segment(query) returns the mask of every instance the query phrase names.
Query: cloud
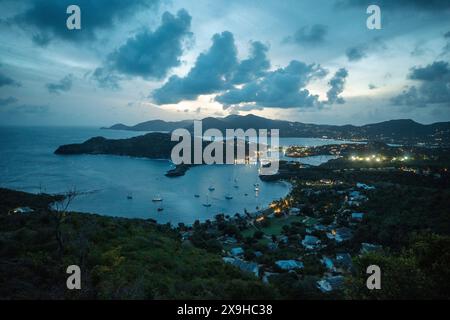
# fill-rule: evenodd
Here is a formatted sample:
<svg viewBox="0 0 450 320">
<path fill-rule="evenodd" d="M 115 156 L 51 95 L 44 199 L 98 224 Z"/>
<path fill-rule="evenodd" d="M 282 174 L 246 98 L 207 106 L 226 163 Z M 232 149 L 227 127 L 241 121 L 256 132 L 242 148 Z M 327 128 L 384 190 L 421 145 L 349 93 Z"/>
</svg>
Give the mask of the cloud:
<svg viewBox="0 0 450 320">
<path fill-rule="evenodd" d="M 441 54 L 443 56 L 450 54 L 450 31 L 449 31 L 444 34 L 444 38 L 446 41 L 446 45 L 445 45 Z"/>
<path fill-rule="evenodd" d="M 364 45 L 361 45 L 357 46 L 351 47 L 346 50 L 346 55 L 349 61 L 353 61 L 352 62 L 361 60 L 367 56 L 367 54 L 366 52 L 368 48 Z"/>
<path fill-rule="evenodd" d="M 160 88 L 154 91 L 152 95 L 154 101 L 159 104 L 164 104 L 177 103 L 183 100 L 195 100 L 199 95 L 216 93 L 230 88 L 234 85 L 243 84 L 254 80 L 264 76 L 270 67 L 270 62 L 267 56 L 268 46 L 258 41 L 251 42 L 250 54 L 248 58 L 241 61 L 237 59 L 237 50 L 234 41 L 234 37 L 232 33 L 226 31 L 220 34 L 215 34 L 212 39 L 212 45 L 209 50 L 199 55 L 194 66 L 185 77 L 173 76 Z"/>
<path fill-rule="evenodd" d="M 304 26 L 297 30 L 294 35 L 286 38 L 283 42 L 291 42 L 302 45 L 317 45 L 325 42 L 325 38 L 328 32 L 328 26 L 320 24 L 315 24 L 311 26 Z"/>
<path fill-rule="evenodd" d="M 0 72 L 0 87 L 7 86 L 20 86 L 20 83 L 14 80 L 8 76 Z"/>
<path fill-rule="evenodd" d="M 46 84 L 46 87 L 49 93 L 55 94 L 59 94 L 63 92 L 67 92 L 71 90 L 73 83 L 74 76 L 71 73 L 60 80 L 56 83 L 50 83 Z"/>
<path fill-rule="evenodd" d="M 199 95 L 206 94 L 211 94 L 225 89 L 230 87 L 233 76 L 233 71 L 238 67 L 237 50 L 234 42 L 234 38 L 231 32 L 226 31 L 219 34 L 215 34 L 212 39 L 213 43 L 209 50 L 200 54 L 197 59 L 193 67 L 185 77 L 173 76 L 160 88 L 154 91 L 152 95 L 154 101 L 158 104 L 168 104 L 177 103 L 183 100 L 195 100 Z"/>
<path fill-rule="evenodd" d="M 367 8 L 370 4 L 377 4 L 382 8 L 403 10 L 408 9 L 420 9 L 429 11 L 433 11 L 450 10 L 450 2 L 447 0 L 394 0 L 396 1 L 388 0 L 379 0 L 375 1 L 367 0 L 338 0 L 336 3 L 338 7 L 342 8 L 355 7 L 363 7 Z"/>
<path fill-rule="evenodd" d="M 234 73 L 232 82 L 235 84 L 240 84 L 248 82 L 253 80 L 264 75 L 270 67 L 270 62 L 267 56 L 268 48 L 269 47 L 258 41 L 256 41 L 251 43 L 251 50 L 249 58 L 241 61 L 237 68 L 236 72 Z"/>
<path fill-rule="evenodd" d="M 415 57 L 419 57 L 424 56 L 427 52 L 431 52 L 430 51 L 426 46 L 426 43 L 422 42 L 421 43 L 417 43 L 414 48 L 411 52 L 411 56 Z"/>
<path fill-rule="evenodd" d="M 112 72 L 112 71 L 102 67 L 98 67 L 100 68 L 95 69 L 93 73 L 92 72 L 92 77 L 97 83 L 99 87 L 106 89 L 118 90 L 120 87 L 119 83 L 120 79 L 120 77 L 116 74 Z"/>
<path fill-rule="evenodd" d="M 184 41 L 193 35 L 190 31 L 191 21 L 191 17 L 186 10 L 179 10 L 176 16 L 168 12 L 163 13 L 161 25 L 155 31 L 143 30 L 127 40 L 126 43 L 109 55 L 105 64 L 94 72 L 94 77 L 101 83 L 116 86 L 118 78 L 107 73 L 115 73 L 127 76 L 137 76 L 147 79 L 161 79 L 165 77 L 171 68 L 179 66 L 181 63 L 180 58 L 183 53 L 183 47 Z"/>
<path fill-rule="evenodd" d="M 222 103 L 225 108 L 230 107 L 235 107 L 240 105 L 244 105 L 247 111 L 250 105 L 254 105 L 254 108 L 268 107 L 281 108 L 305 108 L 319 105 L 318 96 L 312 94 L 304 87 L 312 80 L 318 78 L 322 78 L 326 75 L 326 71 L 318 65 L 314 64 L 308 65 L 302 62 L 293 60 L 287 67 L 278 69 L 267 73 L 263 78 L 254 80 L 246 84 L 241 88 L 233 88 L 216 97 L 216 101 Z"/>
<path fill-rule="evenodd" d="M 240 111 L 261 110 L 266 107 L 279 108 L 305 108 L 315 106 L 319 107 L 323 106 L 324 102 L 319 101 L 319 96 L 311 94 L 306 87 L 312 80 L 325 77 L 328 72 L 317 64 L 307 64 L 294 60 L 287 66 L 269 72 L 270 62 L 267 56 L 268 47 L 260 42 L 252 42 L 249 57 L 241 61 L 237 60 L 237 51 L 232 33 L 224 32 L 213 36 L 212 45 L 209 50 L 200 54 L 194 65 L 185 77 L 174 75 L 161 87 L 152 93 L 153 101 L 158 104 L 174 104 L 184 100 L 195 100 L 199 95 L 212 94 L 217 94 L 214 100 L 222 104 L 224 108 L 229 108 L 234 112 Z M 341 103 L 345 101 L 338 96 L 343 90 L 347 73 L 346 69 L 340 69 L 330 81 L 331 88 L 328 93 L 328 100 L 324 103 Z"/>
<path fill-rule="evenodd" d="M 406 89 L 400 94 L 391 99 L 391 103 L 395 105 L 399 105 L 419 107 L 425 107 L 431 104 L 441 104 L 447 107 L 450 107 L 450 66 L 448 62 L 441 61 L 437 61 L 424 67 L 413 67 L 408 76 L 409 79 L 419 82 L 418 86 L 411 86 Z"/>
<path fill-rule="evenodd" d="M 349 62 L 356 62 L 361 60 L 365 58 L 371 53 L 387 49 L 387 46 L 383 40 L 379 37 L 375 37 L 366 43 L 361 44 L 350 47 L 345 52 Z"/>
<path fill-rule="evenodd" d="M 409 75 L 409 79 L 415 80 L 426 81 L 442 81 L 449 80 L 450 72 L 449 62 L 437 61 L 425 67 L 413 67 Z"/>
<path fill-rule="evenodd" d="M 343 92 L 347 76 L 348 76 L 348 71 L 344 68 L 340 68 L 335 74 L 329 82 L 330 88 L 327 93 L 327 97 L 328 99 L 326 103 L 331 104 L 337 103 L 338 104 L 342 104 L 346 101 L 341 97 L 338 96 Z"/>
<path fill-rule="evenodd" d="M 26 30 L 31 32 L 33 41 L 39 45 L 46 45 L 55 38 L 71 41 L 77 41 L 92 40 L 96 38 L 96 33 L 100 30 L 108 30 L 114 26 L 118 21 L 122 21 L 132 16 L 137 12 L 146 9 L 157 7 L 159 0 L 134 0 L 130 1 L 116 0 L 39 0 L 32 1 L 27 1 L 28 6 L 25 11 L 17 15 L 12 19 L 11 23 L 16 23 Z M 66 12 L 67 7 L 74 4 L 81 8 L 81 18 L 82 26 L 81 30 L 68 30 L 66 27 L 66 20 L 68 16 Z"/>
<path fill-rule="evenodd" d="M 10 96 L 10 97 L 2 99 L 1 97 L 0 100 L 0 107 L 9 105 L 14 103 L 18 101 L 18 99 L 14 97 Z"/>
<path fill-rule="evenodd" d="M 244 112 L 257 111 L 255 110 L 260 111 L 264 110 L 264 107 L 253 104 L 248 104 L 244 105 L 238 105 L 230 107 L 228 111 L 229 111 L 230 114 L 237 114 L 240 112 Z"/>
</svg>

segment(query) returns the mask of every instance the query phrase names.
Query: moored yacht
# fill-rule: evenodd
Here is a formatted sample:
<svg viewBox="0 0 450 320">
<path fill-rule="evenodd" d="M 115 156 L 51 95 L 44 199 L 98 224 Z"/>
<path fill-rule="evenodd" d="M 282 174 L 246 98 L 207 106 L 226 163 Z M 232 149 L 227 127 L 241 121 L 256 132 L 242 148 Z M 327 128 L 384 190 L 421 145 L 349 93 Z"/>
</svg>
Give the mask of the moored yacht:
<svg viewBox="0 0 450 320">
<path fill-rule="evenodd" d="M 211 207 L 211 202 L 210 204 L 209 199 L 207 195 L 206 198 L 206 203 L 203 204 L 204 207 Z"/>
</svg>

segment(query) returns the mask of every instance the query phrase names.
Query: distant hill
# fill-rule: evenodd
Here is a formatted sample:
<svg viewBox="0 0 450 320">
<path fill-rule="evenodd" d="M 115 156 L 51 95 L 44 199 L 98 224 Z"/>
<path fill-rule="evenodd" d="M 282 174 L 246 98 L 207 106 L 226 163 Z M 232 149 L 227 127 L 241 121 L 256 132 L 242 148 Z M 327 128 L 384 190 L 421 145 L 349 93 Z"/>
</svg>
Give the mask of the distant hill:
<svg viewBox="0 0 450 320">
<path fill-rule="evenodd" d="M 217 128 L 223 132 L 227 129 L 235 129 L 240 128 L 246 130 L 250 128 L 259 129 L 280 129 L 280 137 L 299 137 L 322 138 L 364 140 L 373 140 L 382 141 L 387 143 L 412 144 L 425 143 L 431 145 L 450 145 L 450 122 L 444 122 L 427 125 L 421 124 L 409 119 L 392 120 L 378 123 L 360 126 L 346 125 L 345 126 L 308 124 L 304 123 L 269 119 L 250 114 L 245 116 L 236 115 L 232 115 L 222 118 L 207 117 L 202 120 L 202 126 L 204 131 L 210 128 Z M 193 130 L 193 120 L 187 120 L 171 122 L 167 122 L 162 120 L 152 120 L 132 126 L 127 126 L 123 124 L 116 124 L 107 129 L 139 131 L 161 131 L 170 132 L 178 128 L 185 128 L 191 131 Z"/>
<path fill-rule="evenodd" d="M 133 126 L 129 126 L 119 123 L 107 128 L 101 128 L 104 129 L 122 130 L 137 131 L 152 131 L 169 132 L 174 130 L 178 128 L 182 128 L 187 127 L 192 124 L 193 124 L 193 120 L 187 120 L 172 122 L 168 122 L 161 120 L 151 120 L 149 121 L 143 122 Z"/>
<path fill-rule="evenodd" d="M 178 143 L 171 141 L 169 133 L 159 133 L 155 132 L 136 137 L 125 139 L 107 139 L 103 137 L 94 137 L 82 143 L 65 145 L 58 147 L 54 154 L 68 155 L 81 154 L 106 154 L 123 155 L 135 157 L 143 157 L 155 159 L 169 159 L 172 148 Z"/>
</svg>

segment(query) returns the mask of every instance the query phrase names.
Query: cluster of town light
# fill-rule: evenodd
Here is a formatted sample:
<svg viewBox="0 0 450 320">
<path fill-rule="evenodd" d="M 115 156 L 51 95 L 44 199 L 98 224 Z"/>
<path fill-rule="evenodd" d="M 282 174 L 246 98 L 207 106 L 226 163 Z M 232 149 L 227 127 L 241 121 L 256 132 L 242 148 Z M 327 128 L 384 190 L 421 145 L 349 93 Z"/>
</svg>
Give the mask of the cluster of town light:
<svg viewBox="0 0 450 320">
<path fill-rule="evenodd" d="M 357 156 L 351 156 L 350 160 L 354 161 L 379 162 L 386 161 L 387 159 L 386 157 L 378 155 L 373 155 L 369 156 L 363 156 L 365 157 Z M 393 161 L 401 161 L 401 162 L 409 160 L 409 158 L 408 156 L 404 156 L 402 157 L 394 157 L 390 160 Z"/>
<path fill-rule="evenodd" d="M 284 211 L 290 208 L 292 200 L 293 199 L 289 199 L 285 198 L 287 199 L 272 202 L 269 206 L 273 211 L 276 215 L 278 215 L 282 213 Z"/>
</svg>

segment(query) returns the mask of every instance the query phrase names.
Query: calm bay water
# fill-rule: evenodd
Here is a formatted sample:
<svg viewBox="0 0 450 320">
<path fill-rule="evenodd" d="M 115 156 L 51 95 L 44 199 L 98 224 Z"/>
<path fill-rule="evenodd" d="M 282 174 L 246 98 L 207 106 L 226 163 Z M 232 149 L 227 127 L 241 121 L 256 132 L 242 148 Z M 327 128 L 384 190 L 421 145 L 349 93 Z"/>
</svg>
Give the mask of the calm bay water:
<svg viewBox="0 0 450 320">
<path fill-rule="evenodd" d="M 242 166 L 226 165 L 200 166 L 188 170 L 185 176 L 176 178 L 168 178 L 163 175 L 172 166 L 169 161 L 102 155 L 81 155 L 69 156 L 53 155 L 54 151 L 59 145 L 82 142 L 94 136 L 103 136 L 107 138 L 126 138 L 143 134 L 142 132 L 117 131 L 78 127 L 2 127 L 0 131 L 0 186 L 35 193 L 39 192 L 58 193 L 74 188 L 83 193 L 72 203 L 70 210 L 97 213 L 106 215 L 127 217 L 152 218 L 162 223 L 170 222 L 175 224 L 179 222 L 192 223 L 197 219 L 204 220 L 212 218 L 218 213 L 230 214 L 241 213 L 246 209 L 254 212 L 257 207 L 265 207 L 273 200 L 285 196 L 289 190 L 289 185 L 284 182 L 263 182 L 259 180 L 257 167 L 253 165 Z M 332 140 L 301 138 L 280 138 L 280 145 L 319 145 L 336 143 Z M 330 157 L 313 157 L 300 161 L 315 165 L 328 160 Z M 159 195 L 164 201 L 156 203 L 151 200 Z M 260 183 L 259 192 L 255 191 L 254 183 Z M 226 199 L 224 195 L 231 195 L 233 199 Z M 204 207 L 204 203 L 210 203 L 211 207 Z M 214 191 L 208 190 L 210 186 L 215 187 Z M 127 195 L 132 195 L 133 199 L 127 199 Z M 158 208 L 164 209 L 158 213 Z"/>
</svg>

